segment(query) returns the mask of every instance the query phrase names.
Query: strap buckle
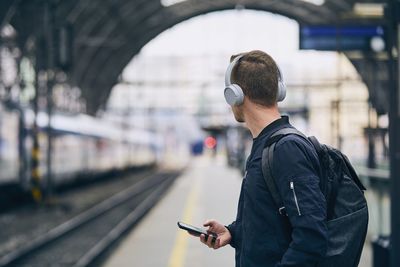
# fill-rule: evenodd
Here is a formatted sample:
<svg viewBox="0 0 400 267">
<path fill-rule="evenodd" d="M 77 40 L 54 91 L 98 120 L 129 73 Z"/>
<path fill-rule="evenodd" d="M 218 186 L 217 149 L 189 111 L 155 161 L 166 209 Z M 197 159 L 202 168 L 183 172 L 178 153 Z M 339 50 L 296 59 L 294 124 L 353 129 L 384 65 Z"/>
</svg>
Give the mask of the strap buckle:
<svg viewBox="0 0 400 267">
<path fill-rule="evenodd" d="M 286 210 L 284 206 L 280 207 L 278 211 L 280 215 L 285 216 L 287 216 Z"/>
</svg>

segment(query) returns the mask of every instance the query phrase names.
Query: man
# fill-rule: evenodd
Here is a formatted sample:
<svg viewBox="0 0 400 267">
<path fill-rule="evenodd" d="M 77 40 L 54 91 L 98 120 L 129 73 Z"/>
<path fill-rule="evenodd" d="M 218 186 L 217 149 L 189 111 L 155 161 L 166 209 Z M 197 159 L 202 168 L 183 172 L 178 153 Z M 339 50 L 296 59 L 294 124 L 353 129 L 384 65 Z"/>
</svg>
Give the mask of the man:
<svg viewBox="0 0 400 267">
<path fill-rule="evenodd" d="M 246 172 L 242 184 L 238 207 L 237 218 L 231 225 L 225 226 L 214 220 L 208 220 L 204 224 L 208 231 L 218 233 L 218 238 L 214 244 L 211 238 L 205 239 L 204 235 L 200 236 L 200 241 L 211 248 L 218 249 L 228 244 L 236 249 L 236 267 L 297 266 L 315 266 L 325 254 L 327 247 L 326 205 L 325 199 L 319 187 L 319 177 L 321 173 L 318 157 L 312 145 L 302 138 L 296 135 L 289 135 L 284 137 L 276 143 L 272 170 L 272 174 L 275 179 L 277 188 L 283 200 L 285 209 L 280 212 L 274 203 L 263 176 L 261 161 L 262 151 L 267 140 L 273 133 L 282 128 L 292 127 L 287 118 L 280 115 L 277 104 L 277 100 L 283 100 L 285 93 L 279 69 L 273 59 L 267 54 L 261 51 L 252 51 L 232 57 L 226 75 L 226 81 L 225 98 L 232 108 L 235 119 L 239 122 L 243 122 L 250 131 L 253 137 L 253 145 L 246 164 Z"/>
</svg>

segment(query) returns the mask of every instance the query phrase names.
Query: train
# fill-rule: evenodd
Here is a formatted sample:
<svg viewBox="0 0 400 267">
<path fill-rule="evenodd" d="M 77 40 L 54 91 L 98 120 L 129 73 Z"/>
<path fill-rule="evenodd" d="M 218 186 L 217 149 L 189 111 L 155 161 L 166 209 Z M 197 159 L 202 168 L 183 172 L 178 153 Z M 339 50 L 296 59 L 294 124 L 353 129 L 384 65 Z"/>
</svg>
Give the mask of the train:
<svg viewBox="0 0 400 267">
<path fill-rule="evenodd" d="M 47 159 L 48 135 L 50 131 L 52 138 L 51 169 L 51 178 L 53 186 L 59 186 L 83 179 L 91 178 L 114 171 L 136 168 L 155 166 L 162 160 L 163 146 L 163 138 L 154 131 L 134 128 L 83 114 L 68 114 L 56 113 L 51 116 L 49 129 L 49 118 L 45 112 L 39 112 L 36 117 L 38 133 L 39 149 L 39 173 L 42 183 L 45 183 L 47 175 Z M 18 184 L 25 189 L 29 189 L 31 182 L 33 135 L 33 128 L 35 117 L 33 110 L 23 108 L 11 103 L 0 103 L 0 184 Z"/>
</svg>

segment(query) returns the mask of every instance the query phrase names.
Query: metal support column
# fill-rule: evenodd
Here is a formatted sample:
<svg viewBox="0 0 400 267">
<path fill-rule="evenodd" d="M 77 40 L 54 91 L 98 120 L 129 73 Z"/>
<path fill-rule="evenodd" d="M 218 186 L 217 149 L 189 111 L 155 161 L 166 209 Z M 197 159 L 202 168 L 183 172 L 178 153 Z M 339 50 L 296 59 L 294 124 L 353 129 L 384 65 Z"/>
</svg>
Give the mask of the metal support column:
<svg viewBox="0 0 400 267">
<path fill-rule="evenodd" d="M 39 135 L 39 131 L 37 123 L 38 114 L 39 110 L 39 106 L 40 88 L 39 90 L 40 82 L 40 78 L 39 71 L 40 73 L 41 55 L 42 55 L 41 50 L 40 42 L 36 39 L 35 52 L 35 96 L 33 101 L 34 121 L 33 120 L 32 135 L 33 141 L 31 153 L 31 190 L 32 196 L 36 202 L 41 202 L 43 198 L 41 179 L 40 168 L 40 156 Z"/>
<path fill-rule="evenodd" d="M 51 125 L 51 121 L 53 109 L 53 90 L 55 75 L 55 63 L 54 32 L 54 8 L 51 0 L 47 0 L 45 4 L 44 15 L 44 32 L 46 40 L 47 48 L 47 113 L 48 117 L 47 138 L 47 165 L 46 188 L 46 195 L 47 199 L 51 198 L 53 193 L 52 168 L 53 135 Z"/>
<path fill-rule="evenodd" d="M 389 42 L 388 49 L 390 60 L 390 99 L 389 122 L 389 139 L 390 161 L 391 196 L 391 253 L 390 266 L 395 267 L 400 266 L 400 244 L 400 171 L 400 107 L 399 103 L 400 101 L 399 72 L 398 48 L 400 47 L 399 32 L 400 27 L 399 6 L 400 2 L 397 0 L 390 0 L 389 3 L 388 10 L 390 18 L 389 33 Z"/>
</svg>

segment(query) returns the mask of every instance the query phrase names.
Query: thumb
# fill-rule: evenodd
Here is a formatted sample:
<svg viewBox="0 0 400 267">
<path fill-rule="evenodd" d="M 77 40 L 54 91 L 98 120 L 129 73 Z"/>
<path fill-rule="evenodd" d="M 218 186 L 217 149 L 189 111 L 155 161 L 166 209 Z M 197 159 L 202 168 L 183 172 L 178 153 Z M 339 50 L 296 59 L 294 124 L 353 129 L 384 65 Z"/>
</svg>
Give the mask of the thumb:
<svg viewBox="0 0 400 267">
<path fill-rule="evenodd" d="M 203 226 L 207 227 L 205 226 L 212 226 L 216 223 L 215 220 L 208 220 L 204 222 L 203 225 Z"/>
</svg>

